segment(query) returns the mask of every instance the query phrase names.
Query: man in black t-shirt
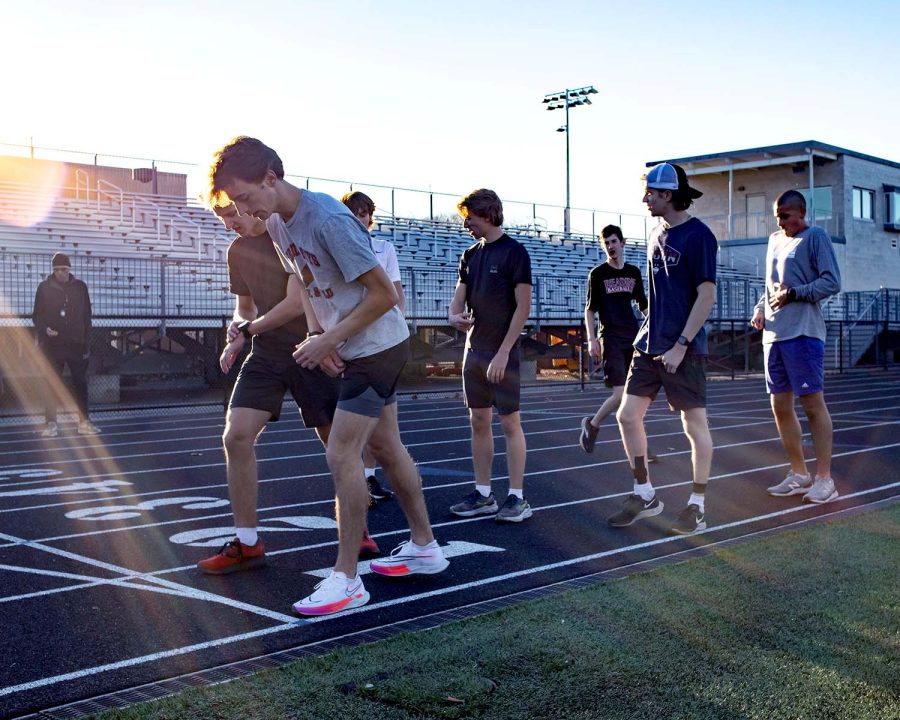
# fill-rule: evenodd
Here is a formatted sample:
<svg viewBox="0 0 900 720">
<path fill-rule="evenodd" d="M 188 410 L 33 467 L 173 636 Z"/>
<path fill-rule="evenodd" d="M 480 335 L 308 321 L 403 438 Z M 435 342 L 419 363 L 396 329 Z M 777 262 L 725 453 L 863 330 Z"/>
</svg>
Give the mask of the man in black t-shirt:
<svg viewBox="0 0 900 720">
<path fill-rule="evenodd" d="M 456 515 L 466 517 L 484 514 L 496 514 L 497 521 L 520 522 L 532 516 L 532 511 L 523 494 L 526 445 L 519 414 L 520 387 L 518 339 L 530 313 L 532 280 L 530 258 L 525 247 L 504 233 L 502 203 L 494 191 L 481 189 L 471 193 L 457 205 L 466 228 L 478 242 L 463 252 L 459 264 L 459 281 L 448 311 L 450 325 L 467 332 L 463 374 L 463 390 L 472 428 L 472 451 L 476 488 L 449 510 Z M 502 507 L 498 507 L 491 490 L 491 469 L 494 451 L 492 428 L 492 406 L 497 408 L 506 441 L 509 482 L 509 495 Z"/>
<path fill-rule="evenodd" d="M 592 418 L 587 416 L 582 420 L 580 444 L 585 452 L 592 454 L 601 422 L 620 407 L 628 371 L 634 351 L 633 345 L 639 326 L 631 304 L 635 302 L 642 313 L 647 312 L 647 301 L 640 272 L 637 267 L 624 261 L 624 237 L 619 226 L 609 225 L 601 230 L 602 243 L 607 256 L 607 262 L 592 269 L 589 274 L 586 304 L 584 314 L 586 331 L 589 339 L 589 352 L 594 361 L 602 360 L 606 386 L 613 390 Z M 595 326 L 595 313 L 600 314 L 599 338 Z"/>
<path fill-rule="evenodd" d="M 265 565 L 264 545 L 257 532 L 257 473 L 255 442 L 268 423 L 279 419 L 285 393 L 290 391 L 299 408 L 305 425 L 314 428 L 324 445 L 327 440 L 338 396 L 338 381 L 321 371 L 301 368 L 292 358 L 295 347 L 307 337 L 308 328 L 304 310 L 305 295 L 297 277 L 284 271 L 263 221 L 249 215 L 239 215 L 234 206 L 214 208 L 225 226 L 239 235 L 228 248 L 227 258 L 231 292 L 237 297 L 234 318 L 228 329 L 228 342 L 220 358 L 221 370 L 228 373 L 248 339 L 252 339 L 252 349 L 242 365 L 230 399 L 223 439 L 230 499 L 235 519 L 236 538 L 225 545 L 219 553 L 197 564 L 207 574 L 224 574 Z M 377 553 L 377 545 L 368 538 L 369 548 L 364 540 L 362 549 Z"/>
</svg>

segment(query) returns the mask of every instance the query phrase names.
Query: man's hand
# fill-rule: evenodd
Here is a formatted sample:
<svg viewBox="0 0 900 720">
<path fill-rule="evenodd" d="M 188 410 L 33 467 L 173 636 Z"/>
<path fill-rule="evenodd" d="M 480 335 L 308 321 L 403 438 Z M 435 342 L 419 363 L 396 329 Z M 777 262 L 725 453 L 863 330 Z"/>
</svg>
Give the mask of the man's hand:
<svg viewBox="0 0 900 720">
<path fill-rule="evenodd" d="M 589 354 L 592 359 L 598 364 L 601 360 L 601 356 L 599 340 L 595 337 L 589 338 Z"/>
<path fill-rule="evenodd" d="M 333 351 L 319 364 L 322 371 L 331 377 L 340 377 L 346 367 L 346 365 L 335 350 Z"/>
<path fill-rule="evenodd" d="M 457 329 L 467 333 L 472 326 L 474 321 L 471 312 L 464 312 L 457 314 L 450 314 L 448 317 L 450 324 Z"/>
<path fill-rule="evenodd" d="M 46 335 L 49 337 L 54 337 L 58 336 L 58 332 L 47 326 L 46 331 Z"/>
<path fill-rule="evenodd" d="M 307 369 L 313 369 L 319 366 L 330 355 L 336 350 L 336 344 L 329 338 L 327 333 L 323 334 L 308 336 L 306 340 L 299 344 L 292 356 L 298 364 Z"/>
<path fill-rule="evenodd" d="M 754 329 L 758 330 L 762 330 L 764 327 L 764 313 L 762 309 L 758 309 L 751 320 L 750 324 Z"/>
<path fill-rule="evenodd" d="M 671 374 L 675 373 L 685 357 L 687 350 L 687 346 L 676 344 L 665 353 L 663 355 L 655 356 L 654 360 L 662 363 L 665 370 Z"/>
<path fill-rule="evenodd" d="M 227 374 L 233 365 L 243 347 L 244 343 L 243 335 L 238 333 L 237 337 L 226 345 L 219 359 L 220 367 L 223 373 Z"/>
<path fill-rule="evenodd" d="M 233 320 L 227 328 L 226 332 L 227 342 L 233 342 L 237 337 L 241 335 L 240 331 L 238 328 L 239 323 L 237 320 Z"/>
<path fill-rule="evenodd" d="M 775 288 L 775 292 L 769 297 L 769 304 L 772 309 L 776 310 L 790 302 L 789 293 L 790 288 L 782 284 Z"/>
<path fill-rule="evenodd" d="M 492 383 L 499 383 L 503 380 L 509 357 L 509 350 L 499 349 L 489 364 L 486 375 L 488 381 Z"/>
</svg>

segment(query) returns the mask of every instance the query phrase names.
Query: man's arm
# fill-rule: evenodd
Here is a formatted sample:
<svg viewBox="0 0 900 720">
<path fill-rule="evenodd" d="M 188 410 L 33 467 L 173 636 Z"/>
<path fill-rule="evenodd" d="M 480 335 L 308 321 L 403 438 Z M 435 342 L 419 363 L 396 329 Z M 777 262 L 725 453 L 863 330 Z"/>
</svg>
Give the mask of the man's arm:
<svg viewBox="0 0 900 720">
<path fill-rule="evenodd" d="M 306 293 L 297 276 L 292 273 L 288 279 L 285 298 L 263 315 L 253 319 L 249 328 L 251 334 L 259 334 L 277 328 L 305 313 L 303 298 Z"/>
<path fill-rule="evenodd" d="M 312 336 L 299 345 L 294 355 L 295 360 L 304 367 L 313 369 L 317 366 L 346 340 L 371 324 L 391 309 L 398 301 L 393 285 L 381 266 L 377 265 L 355 279 L 366 288 L 366 294 L 361 303 L 337 324 L 321 334 Z"/>
<path fill-rule="evenodd" d="M 401 281 L 396 281 L 393 283 L 398 300 L 397 304 L 402 314 L 405 316 L 406 314 L 405 296 L 402 285 Z"/>
<path fill-rule="evenodd" d="M 600 359 L 600 352 L 596 329 L 596 320 L 595 311 L 585 306 L 584 317 L 585 327 L 589 345 L 589 355 L 598 363 Z"/>
<path fill-rule="evenodd" d="M 712 282 L 703 282 L 697 288 L 698 294 L 681 334 L 690 341 L 696 336 L 708 317 L 715 303 L 716 297 L 716 285 Z M 674 373 L 685 357 L 688 346 L 677 343 L 662 355 L 656 356 L 655 360 L 661 361 L 668 372 Z"/>
<path fill-rule="evenodd" d="M 518 339 L 530 314 L 531 304 L 532 284 L 517 283 L 514 292 L 516 303 L 516 309 L 511 319 L 509 328 L 497 352 L 489 365 L 487 372 L 487 378 L 489 382 L 498 383 L 503 379 L 510 352 Z"/>
<path fill-rule="evenodd" d="M 448 320 L 451 325 L 457 329 L 466 332 L 472 327 L 473 321 L 471 313 L 465 312 L 466 289 L 466 285 L 459 280 L 448 310 Z"/>
</svg>

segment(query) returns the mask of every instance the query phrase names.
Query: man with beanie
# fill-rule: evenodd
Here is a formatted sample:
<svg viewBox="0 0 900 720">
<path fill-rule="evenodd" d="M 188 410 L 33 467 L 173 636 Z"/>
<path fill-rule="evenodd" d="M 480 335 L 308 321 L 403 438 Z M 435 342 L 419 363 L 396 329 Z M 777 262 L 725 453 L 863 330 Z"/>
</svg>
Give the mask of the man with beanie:
<svg viewBox="0 0 900 720">
<path fill-rule="evenodd" d="M 89 337 L 91 325 L 91 302 L 86 284 L 71 274 L 71 264 L 67 255 L 59 251 L 52 257 L 52 273 L 37 287 L 32 318 L 39 344 L 50 367 L 56 376 L 50 379 L 44 393 L 46 427 L 42 433 L 45 438 L 58 436 L 57 405 L 64 368 L 67 364 L 72 378 L 73 391 L 79 414 L 78 434 L 93 435 L 101 431 L 89 421 L 87 374 L 89 359 Z"/>
</svg>

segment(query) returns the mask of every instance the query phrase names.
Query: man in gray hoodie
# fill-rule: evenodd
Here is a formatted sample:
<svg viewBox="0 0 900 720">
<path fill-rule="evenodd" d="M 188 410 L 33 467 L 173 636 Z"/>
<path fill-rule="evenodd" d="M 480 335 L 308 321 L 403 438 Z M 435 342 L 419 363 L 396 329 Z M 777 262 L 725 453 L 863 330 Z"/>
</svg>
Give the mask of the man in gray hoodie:
<svg viewBox="0 0 900 720">
<path fill-rule="evenodd" d="M 782 192 L 775 202 L 775 216 L 780 229 L 770 236 L 766 259 L 767 275 L 765 292 L 757 304 L 751 323 L 756 329 L 762 330 L 767 384 L 777 428 L 790 463 L 790 470 L 782 482 L 767 489 L 771 495 L 781 497 L 802 494 L 805 502 L 821 503 L 830 502 L 838 497 L 831 474 L 833 423 L 824 400 L 824 354 L 826 327 L 820 302 L 840 291 L 840 274 L 831 240 L 823 228 L 807 225 L 805 197 L 795 189 Z M 815 480 L 808 473 L 802 447 L 802 431 L 794 406 L 795 394 L 799 397 L 809 423 L 817 461 Z"/>
</svg>

